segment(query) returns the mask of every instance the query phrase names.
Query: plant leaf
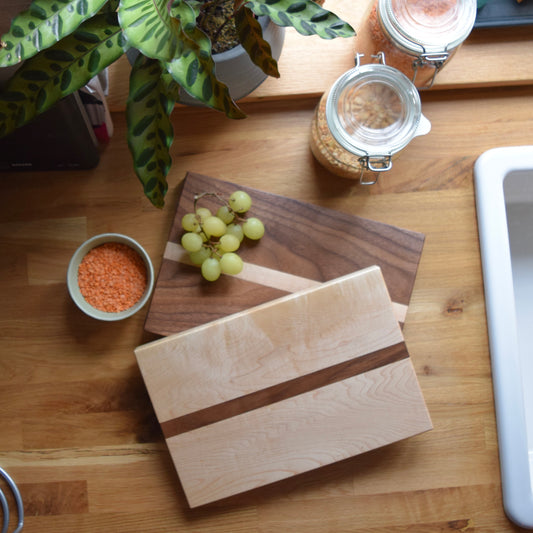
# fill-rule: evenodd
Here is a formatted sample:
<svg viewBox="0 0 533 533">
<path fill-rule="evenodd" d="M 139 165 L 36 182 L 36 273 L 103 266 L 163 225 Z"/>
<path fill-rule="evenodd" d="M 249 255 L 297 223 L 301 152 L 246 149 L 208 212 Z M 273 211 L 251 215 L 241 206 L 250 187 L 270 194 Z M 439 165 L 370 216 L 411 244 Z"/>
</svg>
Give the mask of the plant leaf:
<svg viewBox="0 0 533 533">
<path fill-rule="evenodd" d="M 320 6 L 312 0 L 248 0 L 245 5 L 249 8 L 258 16 L 266 15 L 275 23 L 281 26 L 292 26 L 300 33 L 304 35 L 311 35 L 315 34 L 325 39 L 331 39 L 339 37 L 351 37 L 355 35 L 354 29 L 346 22 L 342 20 L 336 15 Z"/>
<path fill-rule="evenodd" d="M 7 67 L 18 63 L 35 55 L 40 51 L 49 47 L 78 28 L 83 21 L 93 16 L 109 0 L 56 0 L 52 2 L 45 0 L 34 0 L 26 10 L 13 19 L 9 31 L 0 38 L 4 44 L 0 51 L 0 67 Z"/>
<path fill-rule="evenodd" d="M 201 11 L 204 6 L 205 2 L 204 0 L 187 0 L 187 4 L 194 10 L 195 14 L 195 21 L 198 16 L 199 16 Z M 174 0 L 177 6 L 183 0 Z"/>
<path fill-rule="evenodd" d="M 106 13 L 108 14 L 117 12 L 118 8 L 120 4 L 120 0 L 107 0 L 106 4 L 102 7 L 104 8 L 100 10 L 100 13 Z"/>
<path fill-rule="evenodd" d="M 178 57 L 166 64 L 168 71 L 183 89 L 209 107 L 223 112 L 230 118 L 238 119 L 246 116 L 232 99 L 227 86 L 216 78 L 215 65 L 211 55 L 211 41 L 195 24 L 195 13 L 193 8 L 184 2 L 174 2 L 173 13 L 177 18 L 180 31 L 181 53 Z"/>
<path fill-rule="evenodd" d="M 272 57 L 272 53 L 270 45 L 263 37 L 262 29 L 260 24 L 252 11 L 244 6 L 241 6 L 235 14 L 235 22 L 241 44 L 247 52 L 253 63 L 263 70 L 265 74 L 278 78 L 280 77 L 276 60 Z"/>
<path fill-rule="evenodd" d="M 62 98 L 84 86 L 89 80 L 123 54 L 124 38 L 115 16 L 98 15 L 83 23 L 77 30 L 54 45 L 26 61 L 13 75 L 0 95 L 0 137 L 27 123 L 37 115 L 45 111 Z"/>
<path fill-rule="evenodd" d="M 170 14 L 168 6 L 168 0 L 121 0 L 118 13 L 121 26 L 123 27 L 129 44 L 142 52 L 144 56 L 165 61 L 171 61 L 179 52 L 179 24 Z"/>
<path fill-rule="evenodd" d="M 132 68 L 130 79 L 130 87 L 126 110 L 128 146 L 133 157 L 134 169 L 143 186 L 145 194 L 155 207 L 164 207 L 164 198 L 168 188 L 166 177 L 171 166 L 170 147 L 173 141 L 173 128 L 169 117 L 176 101 L 179 97 L 179 87 L 169 74 L 163 70 L 159 61 L 144 56 L 140 53 Z"/>
</svg>

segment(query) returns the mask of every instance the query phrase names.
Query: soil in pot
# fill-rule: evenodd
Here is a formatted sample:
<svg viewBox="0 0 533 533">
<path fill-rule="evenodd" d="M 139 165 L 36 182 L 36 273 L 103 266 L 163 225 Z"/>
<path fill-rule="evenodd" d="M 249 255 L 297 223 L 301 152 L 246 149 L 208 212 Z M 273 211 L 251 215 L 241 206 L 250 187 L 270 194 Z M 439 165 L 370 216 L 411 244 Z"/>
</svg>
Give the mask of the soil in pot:
<svg viewBox="0 0 533 533">
<path fill-rule="evenodd" d="M 235 26 L 233 12 L 234 0 L 213 1 L 207 0 L 197 20 L 199 27 L 207 34 L 211 41 L 212 45 L 212 53 L 215 54 L 223 52 L 233 48 L 239 44 L 239 40 Z"/>
</svg>

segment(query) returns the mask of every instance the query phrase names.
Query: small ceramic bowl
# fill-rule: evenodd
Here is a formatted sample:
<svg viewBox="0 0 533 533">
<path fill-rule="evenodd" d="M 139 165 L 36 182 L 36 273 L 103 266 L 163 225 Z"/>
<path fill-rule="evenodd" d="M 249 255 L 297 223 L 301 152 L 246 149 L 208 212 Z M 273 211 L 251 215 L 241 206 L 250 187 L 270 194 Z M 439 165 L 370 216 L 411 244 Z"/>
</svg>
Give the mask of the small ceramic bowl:
<svg viewBox="0 0 533 533">
<path fill-rule="evenodd" d="M 113 233 L 107 233 L 95 236 L 87 240 L 76 250 L 71 259 L 68 267 L 67 276 L 67 284 L 69 292 L 76 305 L 86 314 L 96 319 L 104 321 L 117 321 L 130 317 L 140 310 L 148 301 L 152 292 L 154 283 L 154 275 L 153 266 L 147 253 L 141 245 L 133 239 L 125 235 Z M 83 259 L 90 250 L 105 243 L 119 243 L 127 245 L 138 253 L 143 260 L 146 267 L 147 281 L 145 290 L 141 298 L 132 306 L 122 311 L 116 312 L 108 312 L 97 309 L 88 303 L 81 293 L 78 281 L 78 272 L 79 266 Z"/>
</svg>

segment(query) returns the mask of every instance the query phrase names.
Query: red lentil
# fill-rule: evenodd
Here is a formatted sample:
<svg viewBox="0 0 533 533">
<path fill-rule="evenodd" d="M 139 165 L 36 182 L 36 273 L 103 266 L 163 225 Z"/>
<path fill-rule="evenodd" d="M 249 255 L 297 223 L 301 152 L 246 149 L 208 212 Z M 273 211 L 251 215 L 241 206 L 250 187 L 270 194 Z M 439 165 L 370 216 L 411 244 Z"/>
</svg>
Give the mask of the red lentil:
<svg viewBox="0 0 533 533">
<path fill-rule="evenodd" d="M 106 312 L 119 312 L 131 308 L 142 296 L 147 286 L 147 271 L 143 260 L 139 254 L 126 244 L 118 243 L 105 243 L 94 248 L 88 252 L 79 265 L 78 274 L 78 282 L 81 293 L 87 302 L 98 310 Z"/>
</svg>

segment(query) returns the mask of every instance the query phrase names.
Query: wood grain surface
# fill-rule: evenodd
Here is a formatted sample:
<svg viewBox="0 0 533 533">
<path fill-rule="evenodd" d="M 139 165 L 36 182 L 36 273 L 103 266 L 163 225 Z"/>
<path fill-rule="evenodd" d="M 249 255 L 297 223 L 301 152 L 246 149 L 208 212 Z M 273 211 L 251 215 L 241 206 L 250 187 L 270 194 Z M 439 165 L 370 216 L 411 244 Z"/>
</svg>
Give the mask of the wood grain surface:
<svg viewBox="0 0 533 533">
<path fill-rule="evenodd" d="M 235 122 L 207 110 L 180 108 L 173 113 L 174 138 L 167 204 L 161 211 L 149 206 L 132 170 L 122 114 L 114 114 L 115 136 L 103 150 L 101 164 L 92 171 L 1 173 L 0 218 L 0 463 L 20 486 L 26 511 L 24 533 L 167 532 L 201 533 L 348 532 L 353 533 L 522 532 L 508 521 L 503 511 L 493 396 L 471 167 L 479 155 L 489 148 L 533 143 L 533 86 L 425 92 L 422 96 L 423 112 L 432 122 L 431 133 L 412 142 L 378 186 L 365 187 L 331 175 L 315 163 L 308 146 L 309 125 L 318 98 L 243 103 L 248 119 Z M 433 431 L 201 508 L 189 509 L 134 356 L 134 347 L 157 338 L 143 329 L 147 309 L 122 323 L 99 323 L 81 314 L 69 298 L 65 282 L 69 258 L 80 243 L 99 232 L 116 231 L 130 235 L 144 245 L 158 270 L 176 210 L 179 185 L 189 170 L 351 215 L 355 215 L 425 234 L 426 238 L 403 331 L 403 335 L 434 425 Z M 492 56 L 480 45 L 473 64 L 486 71 L 493 68 Z"/>
<path fill-rule="evenodd" d="M 190 506 L 196 507 L 330 464 L 429 430 L 432 426 L 380 269 L 374 266 L 179 333 L 137 348 L 135 354 Z"/>
<path fill-rule="evenodd" d="M 290 295 L 247 310 L 136 348 L 135 352 L 160 422 L 163 422 L 292 380 L 403 342 L 403 338 L 393 315 L 389 297 L 379 269 L 372 267 L 344 278 L 340 278 L 311 289 Z"/>
<path fill-rule="evenodd" d="M 334 463 L 429 430 L 431 426 L 411 364 L 407 359 L 274 403 L 168 439 L 169 450 L 174 459 L 190 505 L 195 507 L 227 497 Z"/>
<path fill-rule="evenodd" d="M 182 185 L 175 217 L 168 238 L 145 324 L 147 331 L 163 335 L 175 333 L 260 304 L 298 290 L 316 285 L 376 264 L 381 267 L 400 322 L 404 322 L 425 237 L 419 233 L 356 216 L 352 216 L 284 197 L 195 173 L 188 173 Z M 253 206 L 249 213 L 267 223 L 266 234 L 258 243 L 246 240 L 238 251 L 246 265 L 242 273 L 236 276 L 222 276 L 215 284 L 203 280 L 197 267 L 191 264 L 179 243 L 184 232 L 181 223 L 184 214 L 194 211 L 194 196 L 204 192 L 216 193 L 225 198 L 239 188 L 248 192 L 252 198 Z M 198 204 L 215 212 L 221 204 L 216 198 L 205 196 Z"/>
</svg>

